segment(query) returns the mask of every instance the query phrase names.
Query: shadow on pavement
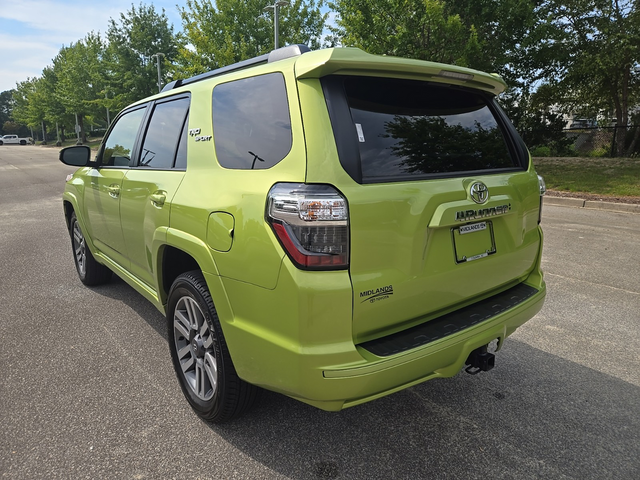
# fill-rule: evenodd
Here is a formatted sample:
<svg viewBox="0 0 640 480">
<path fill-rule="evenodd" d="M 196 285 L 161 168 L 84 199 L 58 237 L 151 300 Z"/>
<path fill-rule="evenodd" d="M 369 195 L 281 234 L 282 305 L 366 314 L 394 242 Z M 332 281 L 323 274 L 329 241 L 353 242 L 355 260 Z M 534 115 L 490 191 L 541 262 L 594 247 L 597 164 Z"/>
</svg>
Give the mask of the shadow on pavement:
<svg viewBox="0 0 640 480">
<path fill-rule="evenodd" d="M 492 372 L 474 377 L 462 373 L 452 379 L 435 380 L 373 402 L 336 413 L 324 412 L 274 393 L 265 393 L 260 405 L 247 416 L 231 424 L 210 427 L 236 447 L 267 467 L 291 478 L 325 479 L 340 478 L 412 478 L 594 478 L 640 478 L 640 459 L 637 454 L 640 443 L 640 388 L 511 339 L 498 355 L 497 366 Z"/>
</svg>

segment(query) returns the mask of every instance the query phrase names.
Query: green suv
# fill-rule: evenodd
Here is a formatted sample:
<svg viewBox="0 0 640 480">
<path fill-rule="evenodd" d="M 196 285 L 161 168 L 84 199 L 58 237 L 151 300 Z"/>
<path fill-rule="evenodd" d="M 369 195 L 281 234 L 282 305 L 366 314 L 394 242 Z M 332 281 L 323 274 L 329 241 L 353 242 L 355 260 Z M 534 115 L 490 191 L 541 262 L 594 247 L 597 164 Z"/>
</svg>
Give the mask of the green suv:
<svg viewBox="0 0 640 480">
<path fill-rule="evenodd" d="M 525 146 L 494 98 L 506 87 L 499 76 L 437 63 L 370 55 L 352 47 L 312 51 L 295 44 L 259 57 L 167 85 L 161 93 L 123 109 L 110 128 L 94 160 L 85 146 L 62 149 L 60 161 L 79 168 L 67 181 L 63 201 L 78 274 L 85 285 L 104 284 L 114 272 L 166 314 L 171 357 L 184 395 L 199 416 L 214 423 L 234 418 L 252 405 L 261 386 L 325 410 L 334 411 L 366 402 L 433 378 L 454 376 L 464 367 L 470 374 L 491 369 L 506 337 L 541 310 L 546 292 L 540 265 L 543 237 L 539 226 L 544 184 L 535 171 Z"/>
</svg>

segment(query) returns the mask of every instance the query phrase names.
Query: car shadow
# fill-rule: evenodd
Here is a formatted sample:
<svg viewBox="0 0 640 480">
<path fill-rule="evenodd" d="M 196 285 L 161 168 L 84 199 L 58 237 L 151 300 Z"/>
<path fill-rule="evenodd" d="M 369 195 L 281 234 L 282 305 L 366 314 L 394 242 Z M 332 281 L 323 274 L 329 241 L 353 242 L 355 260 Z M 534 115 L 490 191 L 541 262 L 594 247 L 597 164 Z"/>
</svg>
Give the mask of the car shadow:
<svg viewBox="0 0 640 480">
<path fill-rule="evenodd" d="M 472 376 L 462 373 L 453 378 L 431 381 L 373 402 L 334 413 L 324 412 L 283 396 L 266 392 L 256 409 L 232 423 L 209 427 L 243 452 L 272 470 L 291 478 L 310 479 L 340 479 L 541 478 L 625 478 L 640 478 L 640 388 L 636 386 L 537 349 L 511 339 L 498 355 L 496 368 L 489 373 Z"/>
<path fill-rule="evenodd" d="M 301 479 L 343 479 L 540 478 L 621 479 L 640 478 L 640 387 L 535 348 L 512 337 L 497 355 L 496 366 L 492 371 L 473 376 L 462 373 L 453 378 L 433 380 L 375 401 L 338 412 L 325 412 L 279 394 L 264 391 L 255 408 L 242 417 L 224 425 L 206 425 L 211 432 L 268 469 L 286 477 Z M 92 289 L 96 293 L 124 303 L 142 318 L 163 338 L 167 339 L 165 318 L 145 299 L 115 275 L 110 284 Z M 202 439 L 204 446 L 215 441 Z"/>
</svg>

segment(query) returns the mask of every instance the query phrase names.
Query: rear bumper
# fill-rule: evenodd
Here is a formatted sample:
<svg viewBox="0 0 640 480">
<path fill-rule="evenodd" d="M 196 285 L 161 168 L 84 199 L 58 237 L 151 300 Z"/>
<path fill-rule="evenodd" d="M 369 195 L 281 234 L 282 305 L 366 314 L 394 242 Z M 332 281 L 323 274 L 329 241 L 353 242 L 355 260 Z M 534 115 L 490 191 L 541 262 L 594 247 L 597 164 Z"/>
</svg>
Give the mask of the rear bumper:
<svg viewBox="0 0 640 480">
<path fill-rule="evenodd" d="M 367 365 L 351 368 L 336 368 L 324 370 L 323 377 L 332 384 L 332 389 L 343 390 L 348 394 L 342 408 L 345 408 L 372 400 L 437 377 L 450 377 L 455 375 L 465 366 L 465 362 L 472 351 L 497 339 L 501 348 L 503 340 L 542 309 L 547 289 L 543 284 L 541 288 L 515 307 L 510 308 L 475 325 L 424 345 L 393 355 L 382 357 L 375 356 L 362 346 L 357 347 L 363 356 L 369 360 Z"/>
<path fill-rule="evenodd" d="M 217 283 L 217 295 L 212 291 L 231 356 L 239 376 L 248 382 L 287 395 L 324 410 L 335 411 L 381 397 L 433 378 L 455 376 L 463 367 L 471 351 L 498 339 L 500 348 L 504 340 L 542 308 L 547 290 L 538 266 L 520 285 L 532 291 L 524 300 L 509 308 L 502 309 L 478 323 L 458 329 L 425 344 L 386 355 L 372 353 L 369 345 L 354 345 L 352 333 L 352 289 L 347 272 L 306 272 L 298 270 L 285 260 L 282 265 L 277 288 L 271 290 L 212 275 L 206 275 L 210 286 Z"/>
</svg>

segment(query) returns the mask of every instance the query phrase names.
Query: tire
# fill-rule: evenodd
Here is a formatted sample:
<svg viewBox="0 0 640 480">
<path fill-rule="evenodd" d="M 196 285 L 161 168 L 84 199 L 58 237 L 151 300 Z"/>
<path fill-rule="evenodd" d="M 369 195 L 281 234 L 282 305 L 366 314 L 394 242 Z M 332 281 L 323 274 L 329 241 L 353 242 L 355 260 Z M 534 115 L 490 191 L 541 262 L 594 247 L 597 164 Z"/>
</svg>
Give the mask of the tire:
<svg viewBox="0 0 640 480">
<path fill-rule="evenodd" d="M 22 140 L 20 141 L 20 145 L 26 145 L 27 143 L 26 141 Z"/>
<path fill-rule="evenodd" d="M 107 267 L 97 262 L 86 245 L 86 240 L 78 222 L 74 211 L 70 216 L 69 229 L 72 246 L 74 261 L 78 275 L 82 283 L 88 286 L 94 286 L 104 284 L 109 282 L 112 276 L 111 270 Z"/>
<path fill-rule="evenodd" d="M 259 388 L 243 381 L 238 376 L 233 365 L 213 302 L 202 274 L 198 271 L 191 271 L 178 276 L 169 292 L 167 315 L 167 322 L 169 345 L 174 368 L 184 395 L 195 412 L 204 420 L 211 423 L 222 423 L 238 417 L 251 408 L 257 399 Z"/>
</svg>

